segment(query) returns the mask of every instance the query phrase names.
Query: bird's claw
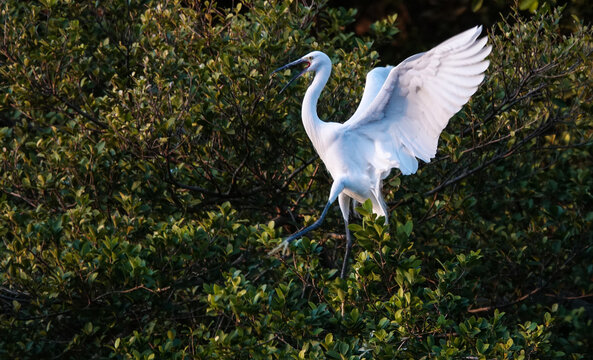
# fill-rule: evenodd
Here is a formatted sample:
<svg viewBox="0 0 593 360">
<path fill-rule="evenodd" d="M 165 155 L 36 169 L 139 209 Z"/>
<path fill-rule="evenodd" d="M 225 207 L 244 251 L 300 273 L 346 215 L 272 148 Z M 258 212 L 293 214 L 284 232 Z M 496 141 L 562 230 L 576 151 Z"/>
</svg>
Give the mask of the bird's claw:
<svg viewBox="0 0 593 360">
<path fill-rule="evenodd" d="M 284 240 L 283 242 L 276 247 L 270 251 L 268 253 L 269 256 L 273 255 L 278 252 L 281 251 L 282 256 L 285 256 L 288 252 L 288 247 L 290 242 L 286 240 Z"/>
</svg>

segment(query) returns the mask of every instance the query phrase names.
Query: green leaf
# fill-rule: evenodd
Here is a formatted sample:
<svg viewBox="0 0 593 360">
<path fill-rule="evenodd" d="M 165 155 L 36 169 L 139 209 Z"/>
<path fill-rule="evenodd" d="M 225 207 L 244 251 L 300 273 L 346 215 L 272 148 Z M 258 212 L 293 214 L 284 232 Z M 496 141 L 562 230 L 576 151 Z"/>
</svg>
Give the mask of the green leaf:
<svg viewBox="0 0 593 360">
<path fill-rule="evenodd" d="M 538 6 L 538 0 L 520 0 L 519 2 L 519 6 L 520 10 L 527 10 L 532 11 L 532 12 L 536 10 Z"/>
</svg>

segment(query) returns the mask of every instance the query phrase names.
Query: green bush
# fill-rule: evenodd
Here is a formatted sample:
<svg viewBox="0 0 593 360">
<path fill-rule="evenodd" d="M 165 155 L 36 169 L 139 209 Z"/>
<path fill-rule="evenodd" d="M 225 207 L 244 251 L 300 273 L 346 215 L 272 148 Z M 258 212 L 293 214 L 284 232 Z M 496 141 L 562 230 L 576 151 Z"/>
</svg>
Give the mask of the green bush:
<svg viewBox="0 0 593 360">
<path fill-rule="evenodd" d="M 288 258 L 267 256 L 267 252 L 298 227 L 315 219 L 326 200 L 330 183 L 301 126 L 299 106 L 307 81 L 301 81 L 282 94 L 283 75 L 270 77 L 271 70 L 314 49 L 324 50 L 334 61 L 333 75 L 320 101 L 320 115 L 330 121 L 342 121 L 352 114 L 363 88 L 365 73 L 380 61 L 373 40 L 389 43 L 397 34 L 394 15 L 374 25 L 368 39 L 346 31 L 356 12 L 328 7 L 323 0 L 308 7 L 298 2 L 245 1 L 228 10 L 210 2 L 160 1 L 118 1 L 86 2 L 46 0 L 31 2 L 9 0 L 2 2 L 0 56 L 0 357 L 5 358 L 331 358 L 475 359 L 586 358 L 593 350 L 593 308 L 592 187 L 591 28 L 576 21 L 572 32 L 558 26 L 562 13 L 544 4 L 528 19 L 516 13 L 488 31 L 494 48 L 486 80 L 468 106 L 453 119 L 441 137 L 438 158 L 408 178 L 394 172 L 386 187 L 391 216 L 389 227 L 371 213 L 368 202 L 358 209 L 362 218 L 350 225 L 356 239 L 347 279 L 336 276 L 345 240 L 332 232 L 341 229 L 339 211 L 333 210 L 322 228 L 295 243 Z"/>
</svg>

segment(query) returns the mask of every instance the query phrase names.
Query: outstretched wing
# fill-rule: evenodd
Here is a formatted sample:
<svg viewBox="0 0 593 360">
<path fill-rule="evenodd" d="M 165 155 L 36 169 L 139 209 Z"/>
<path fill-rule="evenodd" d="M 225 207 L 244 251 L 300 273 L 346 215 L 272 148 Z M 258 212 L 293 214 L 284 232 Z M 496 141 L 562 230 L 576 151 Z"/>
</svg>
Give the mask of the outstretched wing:
<svg viewBox="0 0 593 360">
<path fill-rule="evenodd" d="M 375 152 L 372 164 L 384 179 L 393 167 L 398 167 L 404 175 L 416 172 L 418 165 L 416 157 L 428 163 L 435 155 L 440 134 L 452 116 L 457 113 L 475 92 L 482 81 L 490 61 L 484 60 L 491 50 L 491 46 L 486 46 L 487 38 L 477 39 L 483 29 L 478 26 L 453 37 L 425 53 L 417 54 L 405 60 L 396 67 L 390 69 L 378 92 L 374 88 L 367 93 L 366 88 L 359 108 L 345 124 L 344 130 L 351 135 L 363 136 L 374 143 Z"/>
<path fill-rule="evenodd" d="M 365 86 L 361 101 L 357 109 L 350 119 L 350 120 L 354 119 L 358 117 L 365 112 L 368 107 L 376 97 L 381 89 L 391 70 L 394 66 L 388 66 L 386 67 L 378 67 L 373 69 L 367 73 Z"/>
</svg>

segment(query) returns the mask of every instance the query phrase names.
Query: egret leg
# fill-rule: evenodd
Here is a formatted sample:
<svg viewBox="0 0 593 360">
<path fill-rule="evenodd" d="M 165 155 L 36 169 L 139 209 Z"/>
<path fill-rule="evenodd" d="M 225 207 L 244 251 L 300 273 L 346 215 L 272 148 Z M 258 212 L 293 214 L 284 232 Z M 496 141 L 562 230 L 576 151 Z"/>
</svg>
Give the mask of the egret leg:
<svg viewBox="0 0 593 360">
<path fill-rule="evenodd" d="M 321 215 L 314 223 L 307 227 L 293 234 L 287 238 L 278 246 L 267 254 L 271 255 L 275 253 L 282 249 L 283 254 L 285 252 L 289 244 L 294 240 L 301 237 L 311 231 L 319 227 L 322 223 L 332 203 L 333 202 L 328 202 L 325 207 Z"/>
<path fill-rule="evenodd" d="M 285 238 L 285 242 L 289 243 L 296 239 L 301 237 L 307 233 L 318 228 L 322 223 L 332 203 L 328 202 L 324 208 L 324 209 L 321 215 L 314 223 L 307 227 L 293 234 L 286 239 Z"/>
<path fill-rule="evenodd" d="M 382 181 L 379 181 L 376 188 L 371 190 L 372 195 L 371 200 L 373 207 L 373 211 L 380 216 L 383 216 L 385 220 L 385 224 L 388 224 L 389 220 L 387 205 L 386 204 L 381 193 L 382 185 Z"/>
<path fill-rule="evenodd" d="M 348 226 L 348 221 L 346 221 L 345 229 L 346 237 L 346 247 L 343 262 L 341 271 L 340 276 L 340 278 L 344 279 L 346 275 L 348 267 L 348 261 L 350 254 L 350 252 L 352 245 L 351 235 Z"/>
<path fill-rule="evenodd" d="M 344 188 L 342 181 L 335 181 L 332 185 L 329 198 L 327 203 L 325 206 L 321 215 L 314 223 L 307 227 L 293 234 L 287 238 L 278 246 L 269 252 L 268 254 L 271 255 L 277 252 L 282 249 L 282 252 L 285 253 L 287 249 L 289 244 L 294 240 L 319 227 L 322 223 L 331 205 L 342 191 Z"/>
<path fill-rule="evenodd" d="M 345 278 L 348 266 L 348 261 L 352 244 L 351 235 L 348 227 L 349 223 L 349 217 L 351 201 L 350 197 L 343 193 L 341 193 L 338 198 L 339 203 L 345 224 L 346 246 L 343 262 L 340 275 L 340 278 L 344 279 Z"/>
</svg>

